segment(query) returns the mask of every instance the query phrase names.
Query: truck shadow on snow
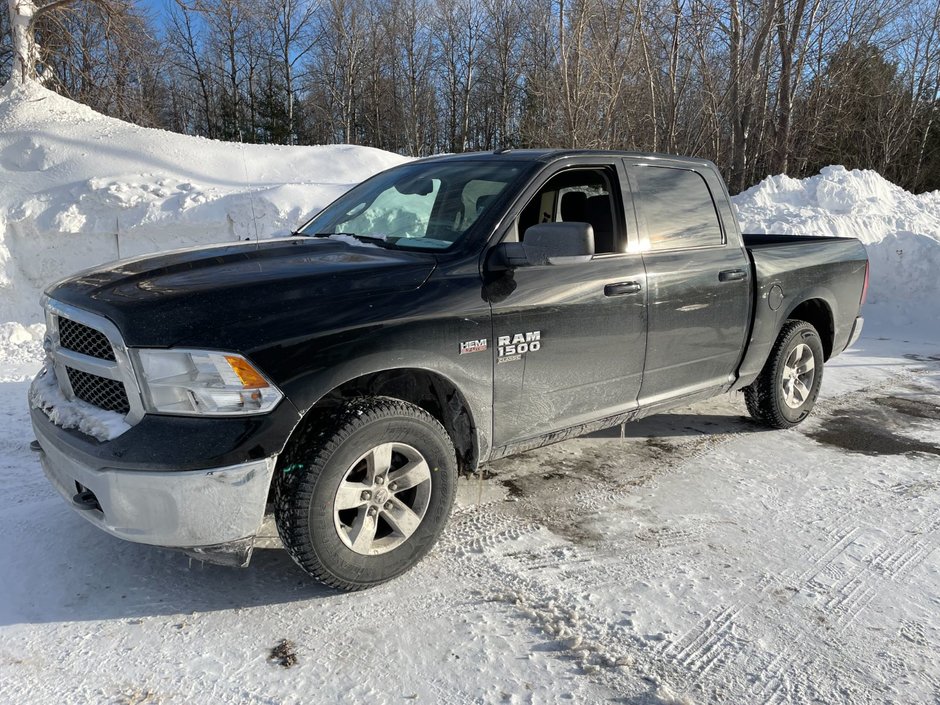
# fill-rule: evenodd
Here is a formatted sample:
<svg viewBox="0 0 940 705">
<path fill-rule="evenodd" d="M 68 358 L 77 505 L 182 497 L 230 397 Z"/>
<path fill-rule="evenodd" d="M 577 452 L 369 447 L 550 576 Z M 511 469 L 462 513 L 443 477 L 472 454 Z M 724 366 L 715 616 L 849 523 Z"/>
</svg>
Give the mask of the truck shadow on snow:
<svg viewBox="0 0 940 705">
<path fill-rule="evenodd" d="M 58 496 L 36 506 L 43 509 L 32 517 L 36 530 L 28 530 L 21 540 L 0 550 L 9 580 L 0 579 L 0 593 L 5 593 L 0 608 L 0 626 L 28 623 L 46 623 L 124 619 L 133 620 L 167 616 L 187 617 L 192 614 L 266 606 L 340 596 L 306 576 L 283 549 L 256 548 L 248 569 L 231 568 L 200 563 L 174 551 L 125 542 L 108 535 L 74 515 L 68 507 L 57 507 Z"/>
<path fill-rule="evenodd" d="M 771 432 L 772 430 L 755 422 L 750 418 L 739 413 L 716 414 L 689 412 L 691 413 L 668 413 L 652 416 L 620 426 L 605 429 L 582 436 L 584 438 L 637 440 L 653 437 L 681 437 L 723 434 L 754 433 Z M 714 407 L 716 402 L 704 403 L 710 407 Z"/>
</svg>

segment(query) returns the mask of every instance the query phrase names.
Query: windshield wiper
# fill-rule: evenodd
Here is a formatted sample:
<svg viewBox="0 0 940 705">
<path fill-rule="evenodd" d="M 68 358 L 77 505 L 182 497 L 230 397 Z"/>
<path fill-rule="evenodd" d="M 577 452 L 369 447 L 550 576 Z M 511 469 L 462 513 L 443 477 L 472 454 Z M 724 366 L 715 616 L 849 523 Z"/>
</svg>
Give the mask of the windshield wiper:
<svg viewBox="0 0 940 705">
<path fill-rule="evenodd" d="M 311 237 L 324 238 L 328 238 L 332 236 L 341 236 L 350 237 L 365 243 L 373 244 L 390 249 L 398 249 L 398 246 L 392 241 L 385 238 L 363 234 L 344 232 L 336 233 L 315 233 Z"/>
</svg>

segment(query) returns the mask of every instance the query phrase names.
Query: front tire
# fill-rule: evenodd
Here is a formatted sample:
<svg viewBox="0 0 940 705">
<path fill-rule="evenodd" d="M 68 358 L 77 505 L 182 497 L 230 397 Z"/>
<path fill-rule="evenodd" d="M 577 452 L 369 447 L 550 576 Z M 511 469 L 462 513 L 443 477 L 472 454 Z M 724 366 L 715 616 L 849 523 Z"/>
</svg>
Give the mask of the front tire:
<svg viewBox="0 0 940 705">
<path fill-rule="evenodd" d="M 280 538 L 296 563 L 315 579 L 342 590 L 359 590 L 391 580 L 410 569 L 422 559 L 437 540 L 449 516 L 455 496 L 457 473 L 454 447 L 444 428 L 433 416 L 414 404 L 386 397 L 363 397 L 346 402 L 337 412 L 310 422 L 297 432 L 280 459 L 275 487 L 275 516 Z"/>
<path fill-rule="evenodd" d="M 811 412 L 817 399 L 822 380 L 824 355 L 822 344 L 817 331 L 810 323 L 791 319 L 784 325 L 761 373 L 744 391 L 746 405 L 750 415 L 762 424 L 779 429 L 791 428 L 804 420 Z"/>
</svg>

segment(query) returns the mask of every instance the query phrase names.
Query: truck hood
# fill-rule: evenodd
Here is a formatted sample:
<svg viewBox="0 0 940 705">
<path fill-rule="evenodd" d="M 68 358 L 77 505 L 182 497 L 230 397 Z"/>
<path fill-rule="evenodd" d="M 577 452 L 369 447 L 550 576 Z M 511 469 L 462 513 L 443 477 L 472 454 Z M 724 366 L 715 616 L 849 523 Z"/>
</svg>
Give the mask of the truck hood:
<svg viewBox="0 0 940 705">
<path fill-rule="evenodd" d="M 81 272 L 51 286 L 45 293 L 56 300 L 104 315 L 117 325 L 129 346 L 204 345 L 221 349 L 229 345 L 242 347 L 246 339 L 257 341 L 265 329 L 282 336 L 285 330 L 277 321 L 307 321 L 306 332 L 315 331 L 318 314 L 328 309 L 335 324 L 335 309 L 372 309 L 366 298 L 415 289 L 428 279 L 436 264 L 432 255 L 389 250 L 374 246 L 358 246 L 322 238 L 296 237 L 189 249 L 119 261 Z"/>
</svg>

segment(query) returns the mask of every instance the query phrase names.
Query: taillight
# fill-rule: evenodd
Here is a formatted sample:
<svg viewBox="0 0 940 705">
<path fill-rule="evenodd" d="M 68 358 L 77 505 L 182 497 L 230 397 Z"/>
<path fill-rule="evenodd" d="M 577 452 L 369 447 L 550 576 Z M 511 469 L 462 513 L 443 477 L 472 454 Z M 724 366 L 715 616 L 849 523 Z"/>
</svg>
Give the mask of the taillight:
<svg viewBox="0 0 940 705">
<path fill-rule="evenodd" d="M 865 266 L 865 270 L 864 281 L 861 294 L 860 301 L 860 306 L 865 304 L 866 299 L 869 286 L 869 275 L 870 263 L 866 260 Z"/>
</svg>

